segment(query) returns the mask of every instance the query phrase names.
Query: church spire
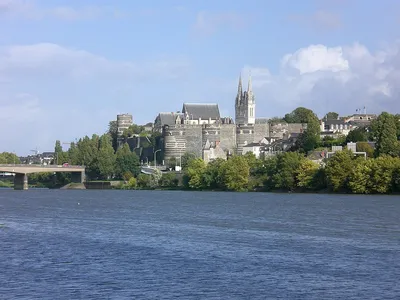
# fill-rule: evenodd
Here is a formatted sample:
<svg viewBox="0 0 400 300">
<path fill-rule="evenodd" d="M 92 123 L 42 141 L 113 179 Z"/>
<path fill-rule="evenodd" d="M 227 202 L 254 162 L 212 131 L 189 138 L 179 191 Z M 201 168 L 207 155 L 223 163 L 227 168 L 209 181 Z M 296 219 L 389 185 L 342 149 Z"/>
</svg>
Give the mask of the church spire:
<svg viewBox="0 0 400 300">
<path fill-rule="evenodd" d="M 239 77 L 238 91 L 238 95 L 241 95 L 242 93 L 242 82 L 241 73 Z"/>
<path fill-rule="evenodd" d="M 247 91 L 248 93 L 252 93 L 252 83 L 251 72 L 250 70 L 249 75 L 248 87 Z"/>
</svg>

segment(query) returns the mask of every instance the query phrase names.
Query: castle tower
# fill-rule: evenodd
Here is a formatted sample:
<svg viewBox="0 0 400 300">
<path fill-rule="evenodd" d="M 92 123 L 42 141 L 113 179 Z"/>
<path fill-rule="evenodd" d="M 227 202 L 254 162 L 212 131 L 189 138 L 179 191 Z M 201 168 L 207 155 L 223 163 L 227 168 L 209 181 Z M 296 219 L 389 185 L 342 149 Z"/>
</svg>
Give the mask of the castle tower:
<svg viewBox="0 0 400 300">
<path fill-rule="evenodd" d="M 250 125 L 255 124 L 255 101 L 253 92 L 252 87 L 252 80 L 250 75 L 248 83 L 248 87 L 247 91 L 242 92 L 242 81 L 241 76 L 239 77 L 238 92 L 236 97 L 235 106 L 235 120 L 236 124 L 243 124 Z"/>
</svg>

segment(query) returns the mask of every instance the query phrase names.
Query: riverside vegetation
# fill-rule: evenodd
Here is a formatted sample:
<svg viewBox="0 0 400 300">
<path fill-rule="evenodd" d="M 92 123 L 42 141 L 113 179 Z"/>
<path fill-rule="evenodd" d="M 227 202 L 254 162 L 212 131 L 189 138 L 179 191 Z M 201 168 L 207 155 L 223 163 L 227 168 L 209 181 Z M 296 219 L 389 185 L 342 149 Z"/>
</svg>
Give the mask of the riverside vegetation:
<svg viewBox="0 0 400 300">
<path fill-rule="evenodd" d="M 102 136 L 94 135 L 90 138 L 86 136 L 76 143 L 72 143 L 68 151 L 63 151 L 59 141 L 56 142 L 55 150 L 58 161 L 87 166 L 87 176 L 92 180 L 122 180 L 121 189 L 180 189 L 203 190 L 246 191 L 328 192 L 367 194 L 379 193 L 384 194 L 400 192 L 400 116 L 384 112 L 367 127 L 355 129 L 346 137 L 320 139 L 319 119 L 311 110 L 300 107 L 281 118 L 274 118 L 270 122 L 307 123 L 307 128 L 290 150 L 271 157 L 257 159 L 251 152 L 241 156 L 233 156 L 226 160 L 218 159 L 207 164 L 202 159 L 193 157 L 190 153 L 185 153 L 182 158 L 182 173 L 156 171 L 153 175 L 140 174 L 139 157 L 126 145 L 116 149 L 116 132 L 115 123 L 110 122 L 109 131 Z M 307 158 L 307 154 L 314 150 L 321 150 L 334 145 L 344 145 L 349 141 L 358 142 L 357 151 L 367 152 L 367 158 L 356 156 L 349 150 L 345 149 L 336 153 L 330 158 L 319 164 Z M 31 174 L 30 182 L 40 182 L 48 186 L 63 185 L 69 182 L 69 174 Z M 145 134 L 143 127 L 134 124 L 124 134 Z M 331 111 L 325 117 L 335 119 L 339 116 Z M 155 142 L 156 136 L 151 135 L 149 140 Z M 375 142 L 375 148 L 371 147 L 368 141 Z"/>
</svg>

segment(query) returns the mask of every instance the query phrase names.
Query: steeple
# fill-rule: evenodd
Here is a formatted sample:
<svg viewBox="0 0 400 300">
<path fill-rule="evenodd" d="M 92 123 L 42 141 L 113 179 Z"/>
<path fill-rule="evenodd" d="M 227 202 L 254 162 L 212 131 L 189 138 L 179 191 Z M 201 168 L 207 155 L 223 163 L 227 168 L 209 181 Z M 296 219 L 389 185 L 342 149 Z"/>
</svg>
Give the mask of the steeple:
<svg viewBox="0 0 400 300">
<path fill-rule="evenodd" d="M 252 93 L 252 83 L 251 72 L 250 70 L 249 75 L 248 87 L 247 91 L 248 93 Z"/>
<path fill-rule="evenodd" d="M 236 98 L 236 105 L 239 105 L 242 100 L 243 97 L 242 82 L 241 74 L 240 73 L 238 87 L 238 92 Z"/>
</svg>

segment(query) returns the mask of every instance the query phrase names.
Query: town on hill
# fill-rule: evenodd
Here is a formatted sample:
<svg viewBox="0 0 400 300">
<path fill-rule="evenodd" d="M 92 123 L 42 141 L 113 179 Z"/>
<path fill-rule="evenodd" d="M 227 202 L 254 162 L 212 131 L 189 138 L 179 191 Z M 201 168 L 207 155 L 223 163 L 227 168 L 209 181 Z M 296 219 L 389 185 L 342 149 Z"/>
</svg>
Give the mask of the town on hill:
<svg viewBox="0 0 400 300">
<path fill-rule="evenodd" d="M 256 116 L 256 101 L 250 77 L 245 90 L 240 77 L 234 102 L 235 116 L 221 116 L 218 103 L 183 103 L 181 109 L 157 113 L 154 122 L 143 125 L 134 124 L 132 114 L 121 114 L 109 123 L 109 131 L 101 136 L 84 137 L 75 143 L 69 143 L 69 149 L 64 151 L 60 142 L 56 142 L 55 151 L 21 157 L 6 153 L 0 154 L 0 164 L 18 162 L 24 164 L 64 164 L 85 165 L 87 180 L 100 180 L 123 179 L 125 188 L 175 187 L 179 185 L 194 189 L 253 190 L 316 190 L 347 191 L 362 193 L 385 193 L 397 191 L 400 186 L 400 166 L 399 160 L 400 116 L 384 112 L 379 115 L 367 113 L 366 108 L 355 110 L 356 114 L 341 116 L 334 112 L 327 112 L 321 120 L 311 109 L 299 107 L 281 117 L 269 118 Z M 376 169 L 389 174 L 386 183 L 366 183 L 375 176 Z M 63 184 L 68 181 L 68 175 L 58 173 L 57 178 Z M 361 172 L 358 179 L 364 181 L 350 184 L 352 178 L 356 178 L 355 172 Z M 216 168 L 211 175 L 209 168 Z M 334 173 L 330 168 L 338 168 Z M 332 166 L 335 161 L 339 166 Z M 224 168 L 226 173 L 221 173 Z"/>
</svg>

